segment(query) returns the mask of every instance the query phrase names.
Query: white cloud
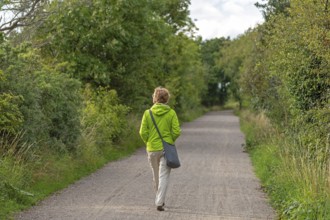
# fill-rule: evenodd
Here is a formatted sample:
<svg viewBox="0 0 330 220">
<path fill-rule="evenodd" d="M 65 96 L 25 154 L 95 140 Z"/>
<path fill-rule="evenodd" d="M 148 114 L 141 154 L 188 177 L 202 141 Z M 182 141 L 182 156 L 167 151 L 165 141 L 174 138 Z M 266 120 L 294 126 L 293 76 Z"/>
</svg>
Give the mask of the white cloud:
<svg viewBox="0 0 330 220">
<path fill-rule="evenodd" d="M 248 28 L 253 27 L 258 23 L 263 23 L 263 18 L 261 12 L 253 5 L 258 0 L 191 0 L 191 4 L 190 9 L 191 14 L 190 16 L 194 21 L 199 30 L 197 34 L 202 36 L 204 40 L 217 37 L 229 37 L 234 38 L 238 35 L 244 33 Z"/>
</svg>

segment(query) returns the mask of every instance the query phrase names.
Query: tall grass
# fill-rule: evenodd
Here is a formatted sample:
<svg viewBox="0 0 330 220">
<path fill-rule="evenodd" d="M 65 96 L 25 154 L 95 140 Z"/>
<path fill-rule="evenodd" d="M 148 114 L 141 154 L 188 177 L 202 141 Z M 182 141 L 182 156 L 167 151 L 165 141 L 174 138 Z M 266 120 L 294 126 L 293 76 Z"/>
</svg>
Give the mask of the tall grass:
<svg viewBox="0 0 330 220">
<path fill-rule="evenodd" d="M 22 140 L 23 134 L 19 133 L 14 136 L 7 134 L 2 134 L 0 137 L 0 208 L 0 219 L 4 219 L 10 211 L 14 208 L 18 209 L 23 207 L 31 202 L 31 198 L 35 195 L 27 191 L 27 186 L 31 185 L 32 173 L 28 164 L 33 161 L 37 163 L 39 159 L 35 153 L 34 144 L 28 144 Z"/>
<path fill-rule="evenodd" d="M 329 144 L 324 145 L 315 138 L 312 142 L 308 143 L 304 134 L 300 133 L 281 132 L 281 130 L 273 127 L 265 115 L 261 113 L 257 114 L 253 114 L 244 110 L 241 114 L 241 125 L 242 129 L 246 135 L 246 145 L 253 162 L 257 176 L 261 179 L 263 185 L 270 197 L 272 204 L 277 211 L 280 219 L 330 219 L 330 175 Z"/>
</svg>

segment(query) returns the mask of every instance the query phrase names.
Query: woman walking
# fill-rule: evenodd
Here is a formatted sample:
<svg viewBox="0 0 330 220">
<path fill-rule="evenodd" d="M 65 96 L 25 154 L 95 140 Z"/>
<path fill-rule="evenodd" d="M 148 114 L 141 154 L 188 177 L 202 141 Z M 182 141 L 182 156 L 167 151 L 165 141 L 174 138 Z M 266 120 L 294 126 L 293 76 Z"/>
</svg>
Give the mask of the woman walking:
<svg viewBox="0 0 330 220">
<path fill-rule="evenodd" d="M 165 199 L 171 168 L 166 165 L 166 160 L 163 154 L 163 147 L 161 139 L 154 125 L 152 120 L 148 109 L 144 113 L 141 124 L 140 131 L 140 135 L 142 139 L 145 143 L 149 162 L 152 170 L 154 187 L 156 195 L 155 203 L 158 211 L 164 211 Z M 153 101 L 154 105 L 150 108 L 154 117 L 156 123 L 164 140 L 173 145 L 175 141 L 179 136 L 181 132 L 176 112 L 167 105 L 170 97 L 169 91 L 166 88 L 158 87 L 154 90 L 153 97 Z"/>
</svg>

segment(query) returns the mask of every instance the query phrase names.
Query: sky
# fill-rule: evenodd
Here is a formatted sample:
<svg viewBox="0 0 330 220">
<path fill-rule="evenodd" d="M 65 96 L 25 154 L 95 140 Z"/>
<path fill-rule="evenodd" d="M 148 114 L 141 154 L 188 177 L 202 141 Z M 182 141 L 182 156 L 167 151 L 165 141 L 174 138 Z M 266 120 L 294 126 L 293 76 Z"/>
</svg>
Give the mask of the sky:
<svg viewBox="0 0 330 220">
<path fill-rule="evenodd" d="M 263 18 L 262 14 L 258 8 L 256 8 L 254 4 L 259 0 L 191 0 L 190 11 L 190 16 L 198 28 L 197 35 L 202 36 L 203 40 L 219 37 L 228 37 L 228 36 L 232 39 L 245 32 L 248 28 L 253 27 L 263 22 Z"/>
</svg>

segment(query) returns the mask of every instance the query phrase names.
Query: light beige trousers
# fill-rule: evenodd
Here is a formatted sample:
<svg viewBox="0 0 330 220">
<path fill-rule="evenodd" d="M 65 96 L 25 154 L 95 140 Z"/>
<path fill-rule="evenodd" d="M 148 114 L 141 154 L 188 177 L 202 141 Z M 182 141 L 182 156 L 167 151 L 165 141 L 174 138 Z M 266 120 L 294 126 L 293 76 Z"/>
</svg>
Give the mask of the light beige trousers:
<svg viewBox="0 0 330 220">
<path fill-rule="evenodd" d="M 171 168 L 169 168 L 166 164 L 166 160 L 163 155 L 163 151 L 157 151 L 155 152 L 147 152 L 148 154 L 148 160 L 153 172 L 153 178 L 154 188 L 156 193 L 156 197 L 155 202 L 156 206 L 162 206 L 165 202 L 165 198 L 168 185 Z"/>
</svg>

